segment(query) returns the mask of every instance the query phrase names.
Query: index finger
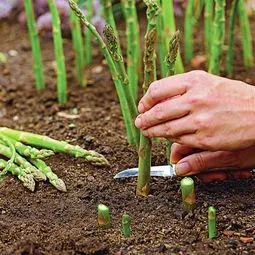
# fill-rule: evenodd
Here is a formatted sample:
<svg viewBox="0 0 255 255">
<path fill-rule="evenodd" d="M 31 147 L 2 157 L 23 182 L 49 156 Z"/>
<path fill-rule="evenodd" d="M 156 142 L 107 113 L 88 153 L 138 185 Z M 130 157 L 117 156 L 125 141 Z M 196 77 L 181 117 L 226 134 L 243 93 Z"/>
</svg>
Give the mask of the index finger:
<svg viewBox="0 0 255 255">
<path fill-rule="evenodd" d="M 143 113 L 148 110 L 156 104 L 167 99 L 175 96 L 184 94 L 186 92 L 187 86 L 188 85 L 184 78 L 187 74 L 179 74 L 181 75 L 176 75 L 159 80 L 152 83 L 149 87 L 147 91 L 140 101 L 138 105 L 138 112 Z"/>
</svg>

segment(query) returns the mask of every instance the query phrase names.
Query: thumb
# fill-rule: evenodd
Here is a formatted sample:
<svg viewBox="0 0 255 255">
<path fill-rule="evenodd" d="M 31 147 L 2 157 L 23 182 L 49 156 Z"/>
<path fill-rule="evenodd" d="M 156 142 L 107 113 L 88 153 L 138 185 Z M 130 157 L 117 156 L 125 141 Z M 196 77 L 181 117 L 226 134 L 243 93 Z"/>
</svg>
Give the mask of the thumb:
<svg viewBox="0 0 255 255">
<path fill-rule="evenodd" d="M 202 151 L 204 152 L 195 153 L 184 158 L 179 161 L 176 166 L 176 174 L 180 176 L 182 176 L 198 174 L 205 171 L 209 169 L 218 168 L 224 168 L 229 167 L 234 168 L 232 167 L 238 168 L 239 166 L 238 158 L 236 156 L 234 152 L 228 151 L 216 151 L 218 152 Z"/>
</svg>

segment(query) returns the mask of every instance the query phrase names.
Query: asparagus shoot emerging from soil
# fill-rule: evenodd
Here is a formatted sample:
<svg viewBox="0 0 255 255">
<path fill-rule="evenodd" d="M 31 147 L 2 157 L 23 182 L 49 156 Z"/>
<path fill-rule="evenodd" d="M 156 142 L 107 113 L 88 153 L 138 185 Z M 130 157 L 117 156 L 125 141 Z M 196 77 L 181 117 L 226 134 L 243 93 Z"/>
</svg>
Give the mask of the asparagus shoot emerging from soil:
<svg viewBox="0 0 255 255">
<path fill-rule="evenodd" d="M 85 28 L 85 50 L 84 55 L 85 53 L 85 61 L 86 65 L 90 65 L 91 64 L 92 54 L 92 47 L 91 34 L 90 30 L 86 27 Z M 93 16 L 93 0 L 87 0 L 87 18 L 89 22 L 90 22 Z"/>
<path fill-rule="evenodd" d="M 86 81 L 84 73 L 84 67 L 85 63 L 84 58 L 84 54 L 83 41 L 81 28 L 80 24 L 80 20 L 76 16 L 72 10 L 70 10 L 70 23 L 72 36 L 74 52 L 75 52 L 75 58 L 76 74 L 76 78 L 79 83 L 83 86 L 87 85 L 86 84 Z"/>
<path fill-rule="evenodd" d="M 245 67 L 252 67 L 253 65 L 253 55 L 252 38 L 250 28 L 249 20 L 247 12 L 245 8 L 245 5 L 244 0 L 239 0 L 238 3 L 238 11 L 240 23 L 242 37 L 241 35 L 242 42 L 243 54 L 244 63 Z"/>
<path fill-rule="evenodd" d="M 131 235 L 131 225 L 130 216 L 127 214 L 123 214 L 122 217 L 122 232 L 124 237 L 130 237 Z"/>
<path fill-rule="evenodd" d="M 175 65 L 179 47 L 180 43 L 180 33 L 178 29 L 174 34 L 169 43 L 169 48 L 167 56 L 165 58 L 165 62 L 167 69 L 168 69 L 167 76 L 171 76 L 175 74 Z M 166 149 L 167 163 L 170 164 L 170 158 L 171 148 L 172 142 L 168 140 L 166 142 Z"/>
<path fill-rule="evenodd" d="M 222 52 L 222 48 L 224 43 L 225 33 L 225 7 L 226 3 L 225 0 L 215 0 L 215 15 L 213 33 L 213 37 L 211 49 L 211 56 L 209 66 L 209 72 L 213 74 L 218 75 L 220 74 L 220 65 Z"/>
<path fill-rule="evenodd" d="M 212 32 L 213 20 L 213 10 L 214 2 L 211 0 L 207 1 L 205 1 L 204 17 L 205 35 L 205 50 L 206 52 L 207 62 L 209 62 L 211 51 Z"/>
<path fill-rule="evenodd" d="M 233 71 L 233 66 L 234 42 L 235 29 L 235 25 L 237 14 L 237 9 L 239 0 L 234 0 L 232 4 L 231 9 L 229 22 L 229 26 L 228 45 L 228 50 L 226 62 L 226 70 L 228 74 L 228 75 L 232 75 Z"/>
<path fill-rule="evenodd" d="M 192 39 L 193 31 L 193 27 L 195 23 L 194 4 L 194 0 L 188 0 L 188 3 L 185 12 L 184 34 L 185 40 L 184 39 L 185 47 L 184 45 L 185 50 L 185 60 L 188 62 L 190 62 L 193 56 L 193 37 Z"/>
<path fill-rule="evenodd" d="M 68 143 L 64 141 L 59 141 L 43 135 L 35 134 L 28 132 L 20 131 L 11 129 L 4 127 L 0 127 L 0 134 L 3 134 L 22 143 L 35 146 L 46 148 L 56 152 L 62 152 L 77 157 L 81 157 L 92 164 L 92 165 L 103 166 L 109 165 L 109 162 L 100 154 L 94 151 L 90 150 L 86 150 L 82 148 L 79 146 L 75 146 Z"/>
<path fill-rule="evenodd" d="M 33 56 L 34 68 L 35 77 L 37 90 L 41 90 L 45 88 L 44 78 L 43 71 L 43 67 L 41 53 L 39 38 L 37 29 L 36 28 L 35 16 L 34 14 L 32 0 L 24 0 L 24 4 L 26 16 L 27 24 L 29 32 L 31 44 Z"/>
<path fill-rule="evenodd" d="M 49 7 L 52 17 L 52 28 L 53 34 L 54 48 L 56 61 L 57 75 L 57 91 L 58 101 L 61 105 L 62 104 L 67 102 L 67 94 L 66 75 L 66 71 L 65 60 L 63 52 L 63 46 L 61 28 L 60 24 L 60 20 L 57 8 L 54 0 L 48 0 L 48 3 Z"/>
<path fill-rule="evenodd" d="M 217 233 L 216 226 L 216 209 L 212 206 L 211 205 L 208 209 L 208 235 L 210 239 L 214 238 L 215 237 Z"/>
<path fill-rule="evenodd" d="M 184 177 L 181 181 L 181 189 L 183 205 L 183 209 L 186 211 L 188 211 L 192 210 L 195 206 L 195 197 L 194 182 L 192 178 L 188 177 Z"/>
<path fill-rule="evenodd" d="M 155 71 L 156 71 L 155 62 L 155 46 L 157 38 L 156 23 L 156 19 L 158 14 L 159 8 L 157 4 L 156 0 L 144 0 L 144 2 L 147 6 L 147 16 L 148 22 L 147 29 L 145 37 L 145 41 L 144 64 L 144 79 L 143 90 L 145 94 L 150 84 L 154 81 L 156 76 Z M 139 156 L 139 168 L 138 179 L 137 183 L 136 194 L 140 196 L 147 196 L 149 193 L 149 189 L 151 162 L 151 139 L 144 136 L 141 131 L 140 137 Z"/>
<path fill-rule="evenodd" d="M 125 95 L 123 87 L 121 82 L 119 79 L 119 75 L 117 71 L 116 67 L 109 51 L 106 45 L 94 26 L 89 22 L 85 16 L 78 7 L 76 3 L 72 0 L 68 0 L 70 7 L 74 10 L 75 14 L 79 17 L 81 21 L 91 32 L 96 39 L 99 44 L 104 55 L 111 72 L 112 77 L 119 99 L 121 108 L 125 123 L 127 131 L 128 136 L 128 140 L 130 144 L 138 144 L 139 142 L 140 141 L 136 141 L 134 136 L 132 134 L 137 131 L 136 130 L 130 114 L 129 104 Z M 130 128 L 133 127 L 133 130 Z"/>
<path fill-rule="evenodd" d="M 124 13 L 125 13 L 126 25 L 127 50 L 127 71 L 130 84 L 130 88 L 132 92 L 135 101 L 137 100 L 138 96 L 138 86 L 140 63 L 140 44 L 139 31 L 139 27 L 136 10 L 135 1 L 136 0 L 122 0 L 122 4 Z"/>
<path fill-rule="evenodd" d="M 99 227 L 105 228 L 109 228 L 110 226 L 110 216 L 109 209 L 106 205 L 102 204 L 99 204 L 98 207 L 98 223 Z"/>
</svg>

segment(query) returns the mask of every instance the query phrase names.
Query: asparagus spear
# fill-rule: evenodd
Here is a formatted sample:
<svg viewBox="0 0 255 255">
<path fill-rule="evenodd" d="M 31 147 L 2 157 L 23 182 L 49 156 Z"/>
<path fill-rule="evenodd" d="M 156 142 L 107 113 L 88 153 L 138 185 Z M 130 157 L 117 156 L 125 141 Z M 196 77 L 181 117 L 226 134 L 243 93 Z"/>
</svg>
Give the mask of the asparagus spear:
<svg viewBox="0 0 255 255">
<path fill-rule="evenodd" d="M 225 33 L 225 4 L 226 4 L 225 0 L 215 0 L 215 15 L 213 32 L 213 36 L 211 52 L 211 56 L 209 66 L 209 72 L 213 74 L 219 75 L 220 73 L 220 63 L 222 52 L 222 48 L 224 43 Z"/>
<path fill-rule="evenodd" d="M 244 0 L 239 0 L 238 5 L 238 11 L 240 22 L 241 31 L 242 35 L 242 39 L 243 55 L 244 63 L 245 67 L 252 67 L 254 63 L 253 62 L 253 55 L 252 38 L 250 28 L 249 19 L 244 4 L 245 6 Z"/>
<path fill-rule="evenodd" d="M 37 90 L 41 90 L 45 88 L 43 71 L 43 67 L 41 53 L 40 44 L 38 34 L 36 27 L 36 25 L 33 8 L 32 0 L 24 0 L 24 4 L 28 29 L 29 31 L 30 38 L 32 49 L 34 64 L 34 70 L 36 82 L 36 86 Z"/>
<path fill-rule="evenodd" d="M 43 161 L 39 159 L 30 159 L 30 162 L 34 165 L 48 178 L 50 183 L 59 190 L 63 192 L 66 192 L 66 186 L 64 182 L 59 178 L 58 177 L 55 173 L 53 173 L 52 169 Z"/>
<path fill-rule="evenodd" d="M 103 228 L 109 228 L 110 226 L 110 218 L 109 209 L 106 205 L 102 204 L 99 204 L 98 207 L 98 225 Z"/>
<path fill-rule="evenodd" d="M 75 52 L 75 58 L 76 74 L 76 78 L 79 83 L 83 86 L 87 85 L 86 84 L 86 81 L 84 73 L 84 67 L 85 63 L 84 58 L 84 52 L 82 35 L 80 23 L 80 21 L 76 16 L 72 10 L 70 10 L 70 21 L 72 36 L 74 52 Z"/>
<path fill-rule="evenodd" d="M 213 8 L 214 2 L 211 0 L 207 1 L 205 1 L 205 6 L 204 15 L 205 19 L 204 23 L 205 27 L 205 48 L 207 60 L 208 64 L 209 62 L 211 51 L 212 31 L 213 19 Z"/>
<path fill-rule="evenodd" d="M 80 18 L 81 22 L 88 28 L 95 37 L 99 44 L 105 57 L 111 72 L 112 77 L 120 102 L 120 104 L 123 116 L 125 121 L 128 137 L 129 143 L 133 144 L 137 144 L 138 142 L 134 140 L 134 137 L 132 137 L 132 134 L 128 128 L 128 124 L 131 119 L 130 113 L 129 111 L 127 99 L 126 99 L 121 82 L 118 78 L 118 73 L 115 65 L 109 51 L 108 50 L 103 40 L 99 34 L 96 30 L 96 28 L 90 23 L 88 21 L 85 16 L 78 7 L 76 3 L 72 0 L 68 0 L 70 7 L 74 10 L 76 15 Z"/>
<path fill-rule="evenodd" d="M 195 206 L 195 197 L 194 182 L 192 178 L 188 177 L 184 177 L 181 181 L 181 191 L 182 193 L 183 209 L 186 211 L 192 210 Z"/>
<path fill-rule="evenodd" d="M 239 0 L 234 0 L 231 7 L 230 17 L 229 26 L 228 45 L 228 51 L 226 63 L 226 70 L 229 75 L 232 75 L 233 71 L 233 54 L 234 48 L 233 50 L 234 43 L 235 25 L 236 18 L 237 14 L 237 8 Z"/>
<path fill-rule="evenodd" d="M 23 156 L 28 157 L 32 159 L 40 159 L 54 155 L 54 152 L 51 150 L 44 149 L 38 150 L 38 149 L 24 144 L 13 139 L 9 138 L 9 139 L 12 143 L 19 154 Z"/>
<path fill-rule="evenodd" d="M 165 44 L 167 48 L 169 39 L 169 37 L 173 35 L 173 34 L 176 30 L 174 15 L 173 0 L 161 0 L 162 4 L 162 10 L 163 24 L 163 28 L 165 32 L 164 39 L 165 37 Z M 176 61 L 176 66 L 175 70 L 177 74 L 183 73 L 184 72 L 184 68 L 180 54 L 181 53 L 178 53 Z"/>
<path fill-rule="evenodd" d="M 208 234 L 209 238 L 213 238 L 215 237 L 217 233 L 216 226 L 216 209 L 212 206 L 211 205 L 208 209 Z"/>
<path fill-rule="evenodd" d="M 180 43 L 180 33 L 178 29 L 174 34 L 169 43 L 169 48 L 167 56 L 165 57 L 165 61 L 167 69 L 168 69 L 167 76 L 169 76 L 174 75 L 175 71 L 175 65 L 176 59 L 178 55 L 178 51 Z M 168 140 L 166 142 L 166 149 L 167 161 L 169 165 L 170 163 L 170 158 L 171 148 L 172 142 Z"/>
<path fill-rule="evenodd" d="M 192 58 L 193 54 L 193 27 L 195 23 L 194 8 L 194 0 L 188 0 L 188 3 L 185 12 L 184 34 L 185 40 L 184 38 L 185 47 L 184 45 L 185 51 L 185 60 L 188 62 L 190 62 Z"/>
<path fill-rule="evenodd" d="M 42 147 L 58 152 L 63 152 L 71 155 L 77 157 L 82 157 L 93 165 L 102 166 L 109 165 L 109 162 L 100 154 L 92 150 L 86 150 L 82 148 L 79 146 L 74 146 L 64 141 L 59 141 L 46 136 L 35 134 L 29 132 L 19 131 L 11 129 L 4 127 L 0 127 L 0 135 L 1 133 L 11 138 L 21 142 L 27 144 L 35 146 Z"/>
<path fill-rule="evenodd" d="M 104 34 L 106 41 L 106 43 L 112 58 L 116 67 L 118 71 L 119 77 L 118 77 L 122 84 L 126 100 L 127 100 L 128 104 L 129 111 L 131 116 L 131 120 L 132 122 L 130 123 L 131 127 L 132 134 L 134 138 L 137 142 L 136 144 L 138 148 L 139 135 L 139 131 L 134 125 L 135 118 L 137 117 L 138 113 L 136 105 L 133 96 L 132 92 L 130 90 L 129 81 L 126 72 L 123 60 L 123 58 L 118 52 L 119 46 L 118 41 L 114 33 L 113 29 L 111 25 L 107 24 L 104 29 Z"/>
<path fill-rule="evenodd" d="M 19 166 L 22 168 L 27 169 L 27 171 L 31 173 L 36 181 L 39 181 L 46 180 L 46 176 L 42 173 L 36 168 L 28 162 L 25 158 L 21 157 L 18 153 L 15 153 L 14 162 Z M 10 158 L 12 155 L 12 153 L 10 149 L 6 146 L 2 144 L 0 144 L 0 154 L 8 158 Z"/>
<path fill-rule="evenodd" d="M 144 65 L 144 79 L 143 90 L 145 94 L 150 84 L 154 81 L 155 77 L 155 45 L 157 36 L 156 25 L 156 18 L 158 14 L 159 7 L 157 4 L 156 0 L 144 0 L 144 2 L 147 6 L 147 17 L 148 21 L 147 30 L 145 37 L 145 42 Z M 139 169 L 137 185 L 136 190 L 136 194 L 140 196 L 147 196 L 149 193 L 150 171 L 151 165 L 151 140 L 147 137 L 145 137 L 141 132 L 140 136 L 139 157 Z"/>
<path fill-rule="evenodd" d="M 12 174 L 17 176 L 23 183 L 24 187 L 28 188 L 29 190 L 34 191 L 35 187 L 35 182 L 33 178 L 33 175 L 27 169 L 19 167 L 13 163 L 12 162 L 11 166 L 8 171 L 12 173 Z M 8 162 L 2 159 L 0 159 L 0 169 L 5 169 L 8 164 Z"/>
<path fill-rule="evenodd" d="M 92 54 L 92 49 L 91 34 L 90 30 L 86 27 L 85 28 L 85 49 L 86 49 L 84 53 L 85 55 L 85 59 L 86 65 L 90 65 L 91 64 Z M 93 16 L 93 0 L 87 0 L 87 18 L 89 22 L 90 22 Z"/>
<path fill-rule="evenodd" d="M 2 134 L 0 134 L 0 143 L 1 143 L 8 146 L 10 151 L 8 164 L 6 166 L 3 170 L 0 175 L 0 181 L 2 181 L 4 176 L 5 176 L 8 171 L 10 168 L 12 163 L 14 162 L 15 158 L 16 151 L 14 146 L 11 142 L 9 138 Z"/>
<path fill-rule="evenodd" d="M 126 25 L 127 50 L 127 68 L 128 76 L 130 83 L 130 87 L 133 94 L 134 100 L 137 101 L 138 95 L 138 75 L 140 71 L 140 40 L 139 25 L 138 23 L 136 9 L 135 4 L 135 0 L 122 0 L 122 4 L 124 13 L 125 13 Z"/>
<path fill-rule="evenodd" d="M 60 20 L 57 8 L 55 3 L 54 0 L 48 0 L 48 3 L 49 7 L 52 17 L 52 23 L 53 35 L 54 47 L 55 55 L 57 66 L 57 90 L 58 100 L 59 104 L 66 103 L 67 99 L 67 92 L 66 77 L 66 73 L 65 60 L 63 52 L 63 46 L 61 30 L 60 24 Z"/>
</svg>

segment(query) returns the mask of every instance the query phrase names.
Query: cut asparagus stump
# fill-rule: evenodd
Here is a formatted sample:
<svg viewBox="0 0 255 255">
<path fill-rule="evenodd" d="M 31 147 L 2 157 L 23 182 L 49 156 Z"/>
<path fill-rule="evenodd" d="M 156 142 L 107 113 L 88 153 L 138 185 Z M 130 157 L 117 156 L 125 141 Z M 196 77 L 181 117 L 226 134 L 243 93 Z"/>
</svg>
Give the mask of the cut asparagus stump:
<svg viewBox="0 0 255 255">
<path fill-rule="evenodd" d="M 214 238 L 215 237 L 217 233 L 216 228 L 216 209 L 212 206 L 211 205 L 208 209 L 208 235 L 210 239 Z"/>
<path fill-rule="evenodd" d="M 123 214 L 122 219 L 122 232 L 124 237 L 130 237 L 131 233 L 131 227 L 130 216 L 127 214 Z"/>
<path fill-rule="evenodd" d="M 109 209 L 106 205 L 102 204 L 99 204 L 98 207 L 98 223 L 99 227 L 105 228 L 109 228 L 110 226 L 110 218 Z"/>
<path fill-rule="evenodd" d="M 181 190 L 182 194 L 183 208 L 185 211 L 189 211 L 193 209 L 194 209 L 195 205 L 195 198 L 194 183 L 193 179 L 189 177 L 184 177 L 181 181 Z"/>
</svg>

